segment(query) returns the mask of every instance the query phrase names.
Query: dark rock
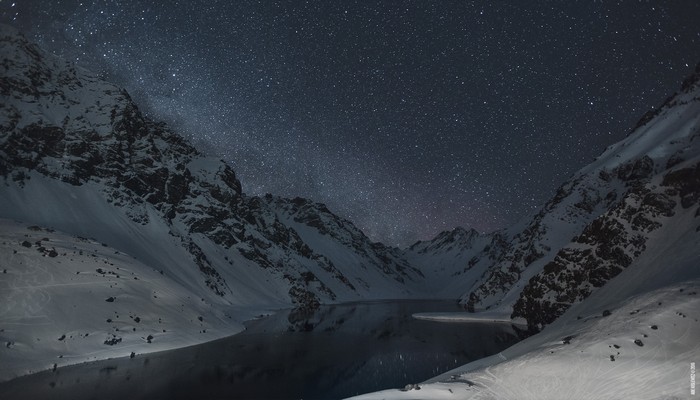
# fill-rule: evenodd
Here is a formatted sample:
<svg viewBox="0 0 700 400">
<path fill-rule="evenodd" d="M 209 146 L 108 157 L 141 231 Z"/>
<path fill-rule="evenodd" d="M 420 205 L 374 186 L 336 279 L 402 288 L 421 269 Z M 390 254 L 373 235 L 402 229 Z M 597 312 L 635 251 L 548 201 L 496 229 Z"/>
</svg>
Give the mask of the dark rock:
<svg viewBox="0 0 700 400">
<path fill-rule="evenodd" d="M 420 384 L 407 384 L 403 389 L 402 387 L 401 391 L 420 390 L 421 390 L 421 387 L 418 385 Z"/>
<path fill-rule="evenodd" d="M 638 159 L 628 162 L 618 167 L 618 178 L 624 181 L 630 181 L 648 178 L 653 171 L 654 164 L 652 159 L 646 155 Z"/>
<path fill-rule="evenodd" d="M 685 209 L 697 204 L 700 199 L 700 162 L 693 167 L 680 169 L 675 171 L 672 171 L 665 175 L 661 185 L 665 186 L 669 186 L 679 190 L 678 194 L 681 199 L 681 206 Z"/>
<path fill-rule="evenodd" d="M 666 170 L 670 169 L 676 165 L 680 164 L 681 162 L 685 161 L 685 160 L 680 153 L 682 152 L 678 152 L 669 157 L 669 158 L 666 165 Z"/>
<path fill-rule="evenodd" d="M 122 340 L 122 338 L 112 335 L 112 337 L 105 340 L 103 344 L 108 345 L 112 346 L 117 344 L 121 342 Z"/>
<path fill-rule="evenodd" d="M 115 297 L 110 297 L 105 300 L 107 302 L 113 302 L 115 301 Z"/>
<path fill-rule="evenodd" d="M 653 213 L 658 213 L 664 216 L 669 217 L 674 216 L 674 209 L 676 205 L 675 201 L 665 194 L 661 193 L 647 193 L 642 200 L 642 204 L 647 206 L 652 209 Z"/>
<path fill-rule="evenodd" d="M 637 345 L 641 347 L 643 346 L 643 342 L 641 340 L 637 339 L 636 340 L 635 338 L 634 343 Z"/>
<path fill-rule="evenodd" d="M 700 63 L 698 63 L 695 68 L 694 72 L 689 76 L 685 78 L 681 86 L 681 90 L 685 92 L 691 90 L 693 86 L 700 82 Z"/>
</svg>

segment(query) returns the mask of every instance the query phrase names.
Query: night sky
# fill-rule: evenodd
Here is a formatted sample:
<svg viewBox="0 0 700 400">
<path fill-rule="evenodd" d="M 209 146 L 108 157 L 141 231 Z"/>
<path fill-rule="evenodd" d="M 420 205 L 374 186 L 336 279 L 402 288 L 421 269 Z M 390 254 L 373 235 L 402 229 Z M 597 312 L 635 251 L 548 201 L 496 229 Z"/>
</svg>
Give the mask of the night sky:
<svg viewBox="0 0 700 400">
<path fill-rule="evenodd" d="M 700 59 L 700 1 L 579 1 L 512 1 L 508 2 L 426 1 L 286 1 L 96 1 L 0 0 L 0 21 L 15 26 L 46 49 L 105 75 L 106 79 L 126 88 L 147 115 L 167 122 L 205 152 L 228 161 L 236 171 L 246 193 L 307 197 L 327 204 L 331 210 L 355 222 L 370 238 L 394 245 L 405 245 L 459 225 L 486 232 L 505 227 L 536 211 L 569 176 L 628 133 L 642 114 L 671 95 Z"/>
</svg>

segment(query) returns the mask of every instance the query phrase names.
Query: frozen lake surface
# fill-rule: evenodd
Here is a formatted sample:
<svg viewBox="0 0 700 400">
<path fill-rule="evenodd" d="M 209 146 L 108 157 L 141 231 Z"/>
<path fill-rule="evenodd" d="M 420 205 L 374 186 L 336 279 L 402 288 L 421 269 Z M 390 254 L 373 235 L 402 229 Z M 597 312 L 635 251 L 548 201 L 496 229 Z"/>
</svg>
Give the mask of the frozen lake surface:
<svg viewBox="0 0 700 400">
<path fill-rule="evenodd" d="M 237 335 L 188 348 L 71 366 L 43 372 L 0 384 L 0 398 L 65 399 L 255 399 L 285 398 L 294 399 L 324 399 L 341 398 L 377 390 L 402 387 L 409 383 L 417 383 L 476 359 L 497 353 L 519 340 L 509 324 L 471 323 L 446 323 L 418 320 L 411 317 L 412 313 L 461 311 L 456 303 L 441 301 L 395 301 L 324 306 L 313 312 L 281 311 L 274 315 L 247 323 L 247 330 Z"/>
</svg>

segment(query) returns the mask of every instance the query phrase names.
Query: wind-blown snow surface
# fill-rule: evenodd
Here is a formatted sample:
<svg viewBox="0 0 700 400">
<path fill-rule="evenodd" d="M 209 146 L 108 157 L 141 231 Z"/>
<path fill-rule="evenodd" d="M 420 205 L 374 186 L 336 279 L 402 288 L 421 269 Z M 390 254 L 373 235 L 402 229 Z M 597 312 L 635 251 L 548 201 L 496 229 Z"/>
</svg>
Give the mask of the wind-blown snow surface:
<svg viewBox="0 0 700 400">
<path fill-rule="evenodd" d="M 156 351 L 204 342 L 236 333 L 244 328 L 240 322 L 266 311 L 252 307 L 224 307 L 213 305 L 179 283 L 177 278 L 145 264 L 129 255 L 90 239 L 68 235 L 48 229 L 0 219 L 0 323 L 0 381 L 26 373 L 79 362 Z"/>
<path fill-rule="evenodd" d="M 479 399 L 483 400 L 528 399 L 546 400 L 575 399 L 690 399 L 690 363 L 700 359 L 700 280 L 670 286 L 627 299 L 619 307 L 601 308 L 602 304 L 610 304 L 601 296 L 592 296 L 586 306 L 573 309 L 539 334 L 519 343 L 497 355 L 474 362 L 442 375 L 407 391 L 389 390 L 359 396 L 353 399 Z M 622 278 L 615 287 L 625 286 Z"/>
</svg>

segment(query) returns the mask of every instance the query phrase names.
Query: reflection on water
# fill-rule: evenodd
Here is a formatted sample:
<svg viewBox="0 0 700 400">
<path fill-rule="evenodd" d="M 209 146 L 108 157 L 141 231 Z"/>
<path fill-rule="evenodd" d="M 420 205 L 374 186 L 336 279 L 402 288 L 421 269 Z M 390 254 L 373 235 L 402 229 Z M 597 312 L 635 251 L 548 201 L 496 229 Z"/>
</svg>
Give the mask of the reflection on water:
<svg viewBox="0 0 700 400">
<path fill-rule="evenodd" d="M 285 398 L 322 399 L 337 398 L 419 382 L 470 361 L 497 353 L 519 340 L 511 327 L 503 324 L 447 324 L 412 319 L 411 314 L 418 312 L 441 311 L 460 311 L 453 302 L 417 301 L 398 302 L 364 303 L 322 307 L 315 311 L 288 311 L 248 323 L 246 332 L 224 339 L 183 349 L 61 368 L 14 380 L 0 385 L 0 398 L 103 399 L 212 399 Z"/>
</svg>

